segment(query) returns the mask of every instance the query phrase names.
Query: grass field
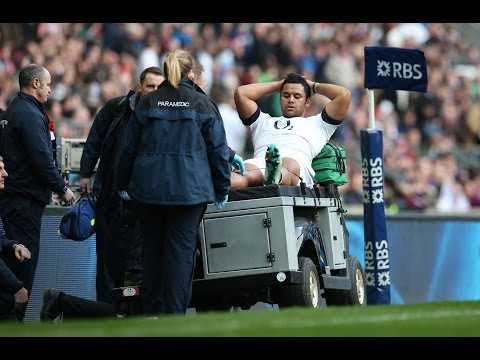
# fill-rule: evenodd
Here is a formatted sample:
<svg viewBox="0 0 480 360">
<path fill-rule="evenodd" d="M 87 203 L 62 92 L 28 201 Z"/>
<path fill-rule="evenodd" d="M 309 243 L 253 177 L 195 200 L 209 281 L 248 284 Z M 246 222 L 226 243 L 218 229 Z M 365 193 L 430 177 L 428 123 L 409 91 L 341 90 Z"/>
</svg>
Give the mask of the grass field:
<svg viewBox="0 0 480 360">
<path fill-rule="evenodd" d="M 22 324 L 0 324 L 0 337 L 178 337 L 476 337 L 480 336 L 480 302 L 470 302 L 440 302 L 399 305 L 378 305 L 362 307 L 328 307 L 317 309 L 296 308 L 281 310 L 275 309 L 267 310 L 242 311 L 227 313 L 216 313 L 188 314 L 184 316 L 167 316 L 156 318 L 130 317 L 132 318 L 97 320 L 70 320 L 66 319 L 62 322 L 34 322 Z"/>
</svg>

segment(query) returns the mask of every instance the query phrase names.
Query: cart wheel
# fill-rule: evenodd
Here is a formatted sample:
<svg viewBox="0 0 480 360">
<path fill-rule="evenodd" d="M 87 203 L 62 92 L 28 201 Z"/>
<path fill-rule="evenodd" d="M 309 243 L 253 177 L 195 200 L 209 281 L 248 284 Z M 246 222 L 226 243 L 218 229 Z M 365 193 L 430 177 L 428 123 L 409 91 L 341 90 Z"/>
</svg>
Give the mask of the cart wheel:
<svg viewBox="0 0 480 360">
<path fill-rule="evenodd" d="M 284 286 L 278 288 L 278 302 L 279 308 L 282 308 L 295 306 L 316 308 L 320 307 L 320 281 L 317 269 L 313 261 L 307 257 L 299 257 L 299 268 L 302 272 L 303 278 L 303 284 L 297 284 Z"/>
<path fill-rule="evenodd" d="M 351 284 L 351 289 L 349 290 L 326 289 L 325 292 L 327 305 L 349 305 L 366 306 L 365 273 L 358 259 L 354 256 L 349 256 L 348 262 Z"/>
</svg>

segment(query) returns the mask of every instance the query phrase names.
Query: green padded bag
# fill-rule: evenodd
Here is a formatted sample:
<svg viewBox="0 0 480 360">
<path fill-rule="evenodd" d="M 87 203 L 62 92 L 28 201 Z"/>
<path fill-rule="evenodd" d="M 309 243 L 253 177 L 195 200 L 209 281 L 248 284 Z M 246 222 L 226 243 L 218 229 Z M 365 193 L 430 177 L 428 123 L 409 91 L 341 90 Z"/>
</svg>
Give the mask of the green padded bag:
<svg viewBox="0 0 480 360">
<path fill-rule="evenodd" d="M 322 185 L 327 185 L 331 184 L 337 186 L 343 185 L 347 183 L 346 168 L 346 153 L 344 149 L 334 144 L 327 142 L 320 153 L 312 160 L 312 167 L 315 172 L 315 181 Z"/>
</svg>

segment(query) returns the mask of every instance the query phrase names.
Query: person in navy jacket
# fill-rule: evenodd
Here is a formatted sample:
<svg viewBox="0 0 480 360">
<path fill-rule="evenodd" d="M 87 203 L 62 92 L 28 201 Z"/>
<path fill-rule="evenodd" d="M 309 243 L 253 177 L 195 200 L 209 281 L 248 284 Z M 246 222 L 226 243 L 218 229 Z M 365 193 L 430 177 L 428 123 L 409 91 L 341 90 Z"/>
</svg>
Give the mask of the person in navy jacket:
<svg viewBox="0 0 480 360">
<path fill-rule="evenodd" d="M 0 214 L 6 234 L 9 239 L 16 239 L 31 251 L 31 260 L 21 264 L 17 262 L 6 263 L 23 283 L 26 289 L 31 293 L 39 255 L 41 225 L 42 217 L 46 206 L 52 200 L 52 192 L 56 192 L 66 205 L 71 205 L 75 199 L 73 192 L 67 187 L 55 164 L 52 146 L 52 136 L 44 106 L 51 92 L 51 76 L 48 70 L 42 66 L 35 64 L 28 64 L 19 73 L 19 83 L 20 91 L 2 115 L 0 145 L 0 154 L 4 160 L 5 166 L 9 171 L 9 176 L 5 181 L 5 188 L 0 194 Z M 26 307 L 17 310 L 17 318 L 23 322 Z M 5 289 L 0 288 L 0 296 L 4 295 Z"/>
<path fill-rule="evenodd" d="M 123 286 L 125 274 L 130 277 L 141 272 L 142 262 L 142 237 L 135 216 L 135 211 L 121 201 L 113 187 L 114 179 L 114 160 L 127 124 L 136 106 L 141 98 L 150 92 L 156 90 L 165 79 L 162 70 L 157 67 L 148 67 L 141 72 L 137 91 L 131 90 L 126 96 L 122 96 L 111 99 L 101 108 L 95 117 L 83 150 L 80 165 L 80 189 L 85 192 L 92 192 L 96 199 L 96 284 L 96 300 L 104 302 L 113 303 L 112 288 Z M 124 221 L 127 208 L 131 215 L 128 224 Z M 95 172 L 95 180 L 91 188 L 91 178 Z M 98 170 L 94 170 L 98 162 Z"/>
<path fill-rule="evenodd" d="M 140 100 L 128 124 L 116 161 L 116 188 L 124 199 L 135 198 L 139 203 L 139 216 L 144 242 L 144 276 L 143 287 L 145 315 L 151 315 L 172 313 L 185 314 L 191 298 L 198 228 L 209 203 L 215 203 L 217 208 L 223 207 L 227 201 L 230 186 L 231 166 L 229 162 L 230 151 L 227 143 L 223 121 L 216 105 L 207 95 L 195 89 L 193 80 L 194 58 L 185 50 L 177 49 L 167 55 L 164 65 L 165 80 L 156 91 L 149 93 Z"/>
</svg>

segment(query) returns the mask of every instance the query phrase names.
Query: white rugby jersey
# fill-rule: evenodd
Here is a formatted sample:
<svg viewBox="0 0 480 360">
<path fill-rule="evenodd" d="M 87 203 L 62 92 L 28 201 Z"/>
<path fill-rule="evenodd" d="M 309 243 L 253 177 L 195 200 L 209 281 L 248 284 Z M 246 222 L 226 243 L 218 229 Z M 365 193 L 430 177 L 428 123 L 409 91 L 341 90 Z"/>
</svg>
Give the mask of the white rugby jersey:
<svg viewBox="0 0 480 360">
<path fill-rule="evenodd" d="M 314 116 L 306 117 L 294 117 L 290 118 L 280 117 L 273 117 L 266 113 L 260 111 L 259 117 L 250 126 L 252 133 L 252 140 L 255 151 L 254 158 L 264 158 L 267 149 L 270 144 L 275 144 L 278 148 L 282 157 L 289 157 L 294 159 L 302 166 L 314 177 L 314 171 L 311 165 L 313 158 L 320 153 L 325 144 L 331 137 L 340 124 L 334 125 L 325 122 L 323 118 L 324 111 Z M 307 179 L 304 179 L 309 186 Z"/>
</svg>

